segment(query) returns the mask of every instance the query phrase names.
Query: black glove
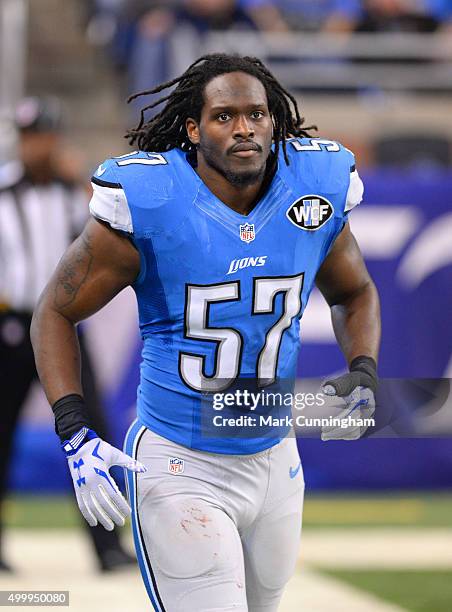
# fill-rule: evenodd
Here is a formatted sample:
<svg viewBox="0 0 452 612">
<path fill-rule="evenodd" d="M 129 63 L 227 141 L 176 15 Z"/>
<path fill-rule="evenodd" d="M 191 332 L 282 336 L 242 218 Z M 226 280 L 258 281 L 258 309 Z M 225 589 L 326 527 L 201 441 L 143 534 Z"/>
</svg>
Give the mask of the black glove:
<svg viewBox="0 0 452 612">
<path fill-rule="evenodd" d="M 378 383 L 378 379 L 375 360 L 366 356 L 359 356 L 354 359 L 350 365 L 350 372 L 337 378 L 325 381 L 322 387 L 324 393 L 329 396 L 336 396 L 346 403 L 335 418 L 339 421 L 335 424 L 322 427 L 321 440 L 342 439 L 348 440 L 360 438 L 369 426 L 373 425 L 372 419 L 375 409 L 375 394 Z"/>
<path fill-rule="evenodd" d="M 378 384 L 377 368 L 376 363 L 371 357 L 363 356 L 358 356 L 350 363 L 350 372 L 337 378 L 328 380 L 323 385 L 323 390 L 328 395 L 335 395 L 342 397 L 349 395 L 356 387 L 360 386 L 370 388 L 375 395 Z M 332 386 L 332 390 L 327 388 Z"/>
</svg>

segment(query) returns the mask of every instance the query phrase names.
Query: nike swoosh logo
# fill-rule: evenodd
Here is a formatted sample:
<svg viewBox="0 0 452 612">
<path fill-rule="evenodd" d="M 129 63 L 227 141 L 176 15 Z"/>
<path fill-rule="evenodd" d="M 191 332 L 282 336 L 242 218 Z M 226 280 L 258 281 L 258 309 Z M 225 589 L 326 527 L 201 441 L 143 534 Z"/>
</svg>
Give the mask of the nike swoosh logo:
<svg viewBox="0 0 452 612">
<path fill-rule="evenodd" d="M 301 460 L 300 462 L 296 468 L 295 469 L 291 467 L 290 467 L 289 471 L 289 475 L 291 479 L 294 479 L 300 470 L 301 466 Z"/>
<path fill-rule="evenodd" d="M 102 163 L 98 168 L 97 173 L 95 173 L 99 176 L 103 175 L 107 169 L 107 168 L 102 166 Z"/>
<path fill-rule="evenodd" d="M 353 406 L 347 415 L 348 416 L 358 408 L 362 406 L 368 406 L 369 402 L 369 399 L 361 399 Z"/>
</svg>

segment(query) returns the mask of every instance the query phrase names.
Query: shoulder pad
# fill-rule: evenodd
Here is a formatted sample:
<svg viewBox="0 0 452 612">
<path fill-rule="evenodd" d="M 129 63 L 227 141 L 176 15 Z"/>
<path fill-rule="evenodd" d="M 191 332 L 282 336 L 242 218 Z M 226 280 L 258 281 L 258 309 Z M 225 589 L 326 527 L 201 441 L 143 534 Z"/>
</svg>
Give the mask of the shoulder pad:
<svg viewBox="0 0 452 612">
<path fill-rule="evenodd" d="M 355 167 L 353 166 L 350 173 L 350 181 L 349 188 L 347 192 L 345 208 L 344 212 L 348 212 L 356 206 L 362 202 L 364 191 L 364 186 L 362 181 Z"/>
<path fill-rule="evenodd" d="M 93 191 L 93 195 L 89 204 L 90 213 L 95 217 L 101 220 L 109 223 L 112 228 L 132 233 L 133 229 L 131 214 L 124 189 L 118 179 L 116 171 L 115 159 L 108 159 L 101 164 L 95 172 L 91 180 Z"/>
</svg>

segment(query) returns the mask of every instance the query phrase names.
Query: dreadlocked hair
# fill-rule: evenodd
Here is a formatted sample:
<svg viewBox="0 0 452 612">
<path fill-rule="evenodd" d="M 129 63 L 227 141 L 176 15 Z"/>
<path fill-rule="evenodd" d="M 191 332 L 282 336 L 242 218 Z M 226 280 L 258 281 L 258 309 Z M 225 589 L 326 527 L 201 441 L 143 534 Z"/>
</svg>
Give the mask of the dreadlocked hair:
<svg viewBox="0 0 452 612">
<path fill-rule="evenodd" d="M 188 116 L 199 122 L 204 101 L 203 96 L 205 85 L 217 76 L 227 73 L 239 71 L 255 77 L 262 83 L 266 91 L 269 109 L 273 125 L 273 138 L 277 155 L 281 142 L 286 164 L 289 164 L 286 146 L 287 137 L 311 137 L 310 130 L 317 130 L 316 126 L 302 127 L 306 121 L 300 114 L 296 100 L 276 79 L 261 61 L 255 57 L 216 53 L 203 56 L 190 65 L 186 71 L 180 76 L 149 90 L 137 93 L 129 97 L 128 103 L 141 96 L 157 94 L 176 85 L 171 92 L 141 109 L 140 121 L 136 127 L 128 131 L 125 136 L 131 145 L 138 145 L 140 150 L 150 152 L 165 152 L 177 147 L 188 152 L 193 152 L 196 148 L 188 138 L 185 125 Z M 167 102 L 160 112 L 146 122 L 145 112 L 163 103 Z"/>
</svg>

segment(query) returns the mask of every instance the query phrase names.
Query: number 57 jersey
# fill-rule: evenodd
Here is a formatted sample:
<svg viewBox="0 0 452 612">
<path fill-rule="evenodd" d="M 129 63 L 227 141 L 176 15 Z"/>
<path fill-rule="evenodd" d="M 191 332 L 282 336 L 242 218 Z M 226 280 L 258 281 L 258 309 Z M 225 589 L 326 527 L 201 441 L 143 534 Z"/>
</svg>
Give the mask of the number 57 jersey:
<svg viewBox="0 0 452 612">
<path fill-rule="evenodd" d="M 246 217 L 234 211 L 217 198 L 200 179 L 183 151 L 176 149 L 163 153 L 136 152 L 108 160 L 99 166 L 92 179 L 94 193 L 90 205 L 91 214 L 117 230 L 127 233 L 140 254 L 140 272 L 133 286 L 137 298 L 141 333 L 144 341 L 137 404 L 138 420 L 152 431 L 181 445 L 215 453 L 238 454 L 256 453 L 276 444 L 287 431 L 277 427 L 255 435 L 205 434 L 203 419 L 216 416 L 212 404 L 241 380 L 259 381 L 268 386 L 277 380 L 294 380 L 298 353 L 300 321 L 318 270 L 343 227 L 349 210 L 361 201 L 363 188 L 354 164 L 353 154 L 336 142 L 319 139 L 293 139 L 287 142 L 288 166 L 280 150 L 277 169 L 269 188 Z"/>
</svg>

